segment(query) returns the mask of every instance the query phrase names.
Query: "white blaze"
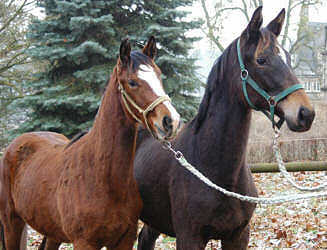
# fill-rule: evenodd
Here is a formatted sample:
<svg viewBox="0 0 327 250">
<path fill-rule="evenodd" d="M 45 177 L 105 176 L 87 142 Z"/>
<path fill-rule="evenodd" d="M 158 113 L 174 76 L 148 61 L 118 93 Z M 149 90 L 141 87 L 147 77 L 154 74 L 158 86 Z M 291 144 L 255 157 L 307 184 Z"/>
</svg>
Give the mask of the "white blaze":
<svg viewBox="0 0 327 250">
<path fill-rule="evenodd" d="M 166 101 L 164 102 L 163 102 L 166 106 L 170 112 L 171 113 L 171 117 L 173 121 L 179 121 L 180 117 L 181 116 L 177 113 L 176 109 L 172 106 L 171 102 L 167 101 Z"/>
<path fill-rule="evenodd" d="M 161 83 L 157 75 L 154 70 L 151 66 L 142 64 L 139 68 L 138 75 L 139 78 L 147 82 L 157 96 L 161 96 L 165 95 L 165 93 L 161 85 Z"/>
<path fill-rule="evenodd" d="M 161 84 L 160 80 L 154 70 L 151 66 L 143 64 L 139 66 L 138 77 L 143 80 L 147 82 L 153 91 L 158 97 L 166 95 L 166 94 Z M 164 101 L 163 103 L 167 108 L 170 111 L 172 120 L 176 120 L 175 121 L 180 119 L 180 116 L 172 105 L 170 101 Z"/>
</svg>

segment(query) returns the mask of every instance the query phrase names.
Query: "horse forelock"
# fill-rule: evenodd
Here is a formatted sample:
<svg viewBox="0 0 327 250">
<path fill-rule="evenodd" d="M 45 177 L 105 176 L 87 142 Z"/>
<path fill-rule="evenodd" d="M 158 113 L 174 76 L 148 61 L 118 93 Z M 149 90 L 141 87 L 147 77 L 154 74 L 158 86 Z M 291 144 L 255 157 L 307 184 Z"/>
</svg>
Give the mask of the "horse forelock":
<svg viewBox="0 0 327 250">
<path fill-rule="evenodd" d="M 260 38 L 257 45 L 257 50 L 262 51 L 262 50 L 266 50 L 271 44 L 271 39 L 272 41 L 273 37 L 272 38 L 270 32 L 266 32 L 268 31 L 265 29 L 261 29 L 260 32 Z"/>
<path fill-rule="evenodd" d="M 136 72 L 139 69 L 140 65 L 145 65 L 149 66 L 154 67 L 152 59 L 140 51 L 132 51 L 131 54 L 131 63 L 130 65 L 132 72 Z M 117 64 L 114 68 L 113 72 L 106 85 L 103 91 L 103 93 L 105 93 L 108 86 L 109 86 L 111 80 L 112 81 L 117 81 Z"/>
<path fill-rule="evenodd" d="M 271 31 L 270 32 L 267 28 L 263 28 L 262 30 L 261 28 L 261 37 L 259 41 L 256 50 L 255 55 L 256 57 L 259 53 L 268 49 L 272 51 L 273 53 L 278 54 L 279 54 L 280 51 L 278 50 L 279 48 L 283 50 L 284 52 L 284 50 L 279 44 L 275 35 L 273 35 Z"/>
<path fill-rule="evenodd" d="M 140 51 L 132 51 L 131 54 L 131 67 L 133 72 L 135 72 L 139 69 L 140 65 L 144 65 L 152 67 L 154 67 L 153 62 L 153 60 L 149 57 Z"/>
</svg>

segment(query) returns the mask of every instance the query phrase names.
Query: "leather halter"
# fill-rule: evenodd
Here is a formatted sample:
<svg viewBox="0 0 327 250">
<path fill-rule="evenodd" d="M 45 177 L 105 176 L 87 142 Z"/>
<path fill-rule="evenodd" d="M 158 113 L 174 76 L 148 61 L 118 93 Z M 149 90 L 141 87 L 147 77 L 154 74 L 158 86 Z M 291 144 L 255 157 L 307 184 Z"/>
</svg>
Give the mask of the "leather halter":
<svg viewBox="0 0 327 250">
<path fill-rule="evenodd" d="M 136 103 L 127 93 L 124 89 L 121 83 L 118 80 L 118 89 L 121 93 L 122 99 L 125 106 L 125 107 L 129 113 L 138 123 L 142 124 L 142 121 L 137 116 L 131 109 L 130 104 L 143 116 L 145 125 L 148 130 L 152 135 L 152 136 L 156 138 L 156 137 L 150 128 L 147 118 L 148 113 L 153 110 L 157 106 L 165 101 L 167 101 L 171 102 L 171 100 L 168 95 L 160 96 L 155 100 L 145 109 L 144 110 L 138 105 Z"/>
<path fill-rule="evenodd" d="M 300 89 L 304 89 L 303 84 L 296 84 L 284 90 L 278 94 L 274 96 L 270 96 L 268 93 L 258 86 L 258 85 L 250 76 L 243 62 L 240 49 L 240 37 L 237 42 L 237 51 L 238 59 L 241 71 L 240 77 L 242 81 L 242 86 L 244 95 L 250 107 L 256 110 L 263 112 L 271 121 L 273 127 L 277 127 L 279 130 L 282 125 L 284 121 L 284 118 L 280 118 L 278 122 L 275 122 L 274 118 L 275 112 L 275 108 L 279 102 L 290 94 Z M 250 100 L 247 91 L 247 83 L 259 94 L 266 100 L 270 108 L 270 113 L 266 110 L 260 109 L 255 106 Z"/>
</svg>

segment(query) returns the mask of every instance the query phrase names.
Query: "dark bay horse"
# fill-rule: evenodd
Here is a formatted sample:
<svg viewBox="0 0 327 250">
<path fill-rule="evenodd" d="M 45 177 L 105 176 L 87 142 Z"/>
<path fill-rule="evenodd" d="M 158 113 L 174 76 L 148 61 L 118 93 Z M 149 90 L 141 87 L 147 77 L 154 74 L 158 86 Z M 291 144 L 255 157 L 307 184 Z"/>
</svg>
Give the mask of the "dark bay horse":
<svg viewBox="0 0 327 250">
<path fill-rule="evenodd" d="M 122 42 L 118 60 L 104 95 L 93 126 L 89 133 L 72 143 L 64 136 L 56 133 L 46 132 L 26 133 L 15 139 L 7 148 L 0 166 L 0 217 L 4 230 L 5 246 L 7 250 L 19 250 L 19 241 L 25 222 L 41 233 L 48 236 L 46 249 L 58 249 L 60 242 L 73 242 L 75 250 L 94 250 L 105 246 L 109 249 L 131 249 L 136 238 L 137 222 L 142 208 L 142 204 L 133 175 L 133 163 L 138 123 L 142 123 L 158 139 L 169 139 L 173 137 L 179 125 L 179 115 L 173 107 L 164 92 L 160 76 L 160 70 L 153 61 L 156 51 L 156 41 L 152 36 L 141 52 L 131 52 L 130 44 L 127 39 Z"/>
<path fill-rule="evenodd" d="M 249 237 L 249 222 L 255 209 L 255 205 L 226 196 L 209 187 L 181 166 L 170 152 L 166 150 L 156 141 L 150 137 L 142 131 L 138 139 L 134 165 L 134 172 L 143 202 L 143 209 L 140 218 L 146 223 L 139 235 L 138 249 L 143 250 L 154 249 L 155 242 L 160 232 L 177 238 L 177 250 L 193 250 L 204 249 L 209 239 L 221 239 L 223 249 L 247 249 Z M 250 196 L 257 196 L 257 191 L 249 169 L 246 164 L 246 150 L 252 111 L 242 88 L 241 73 L 237 50 L 238 39 L 232 42 L 215 63 L 209 75 L 205 93 L 197 115 L 191 122 L 187 123 L 172 143 L 174 149 L 182 152 L 187 160 L 214 183 L 228 190 Z M 285 17 L 284 9 L 266 28 L 261 28 L 262 22 L 262 8 L 260 7 L 254 13 L 250 22 L 240 37 L 240 54 L 250 77 L 268 94 L 274 96 L 291 88 L 293 92 L 280 100 L 275 107 L 275 114 L 285 119 L 289 128 L 293 131 L 305 131 L 310 128 L 315 115 L 305 91 L 300 88 L 294 91 L 294 87 L 298 86 L 298 80 L 291 69 L 289 54 L 278 45 L 277 38 L 280 33 Z M 248 98 L 256 108 L 270 110 L 267 101 L 248 84 L 246 87 Z"/>
</svg>

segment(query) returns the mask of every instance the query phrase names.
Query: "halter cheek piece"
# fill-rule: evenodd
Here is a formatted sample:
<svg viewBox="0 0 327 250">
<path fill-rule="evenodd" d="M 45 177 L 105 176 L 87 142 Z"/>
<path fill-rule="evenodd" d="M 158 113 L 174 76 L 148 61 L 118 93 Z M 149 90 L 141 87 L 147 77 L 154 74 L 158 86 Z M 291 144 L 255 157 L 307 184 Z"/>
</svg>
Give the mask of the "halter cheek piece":
<svg viewBox="0 0 327 250">
<path fill-rule="evenodd" d="M 130 115 L 139 123 L 142 124 L 142 121 L 135 115 L 131 109 L 129 104 L 131 104 L 139 113 L 143 115 L 144 120 L 146 127 L 153 137 L 157 138 L 156 137 L 151 130 L 147 119 L 147 115 L 150 111 L 154 110 L 154 108 L 165 101 L 167 101 L 171 102 L 170 98 L 166 95 L 162 96 L 159 97 L 155 100 L 144 110 L 139 106 L 136 103 L 127 93 L 124 89 L 121 83 L 118 80 L 118 89 L 121 93 L 122 99 L 125 106 Z"/>
<path fill-rule="evenodd" d="M 250 107 L 254 109 L 262 112 L 271 120 L 273 127 L 277 127 L 279 130 L 282 125 L 284 121 L 284 118 L 280 118 L 277 124 L 274 119 L 275 112 L 275 108 L 279 101 L 280 101 L 287 96 L 292 93 L 300 89 L 304 88 L 302 84 L 296 84 L 284 90 L 280 93 L 275 96 L 271 96 L 265 91 L 261 88 L 258 85 L 250 76 L 243 62 L 240 49 L 240 39 L 238 39 L 237 44 L 237 49 L 238 59 L 241 71 L 240 77 L 242 81 L 242 86 L 244 95 Z M 250 100 L 247 91 L 247 83 L 259 94 L 266 100 L 270 108 L 270 114 L 268 111 L 257 108 Z"/>
</svg>

